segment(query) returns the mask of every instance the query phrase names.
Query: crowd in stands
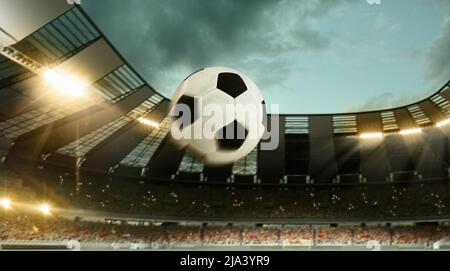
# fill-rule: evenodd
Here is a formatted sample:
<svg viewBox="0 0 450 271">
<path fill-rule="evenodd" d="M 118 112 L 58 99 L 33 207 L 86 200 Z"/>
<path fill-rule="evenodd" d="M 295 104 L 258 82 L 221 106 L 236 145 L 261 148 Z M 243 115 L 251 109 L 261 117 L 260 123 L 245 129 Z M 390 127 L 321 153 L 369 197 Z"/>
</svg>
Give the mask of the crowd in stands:
<svg viewBox="0 0 450 271">
<path fill-rule="evenodd" d="M 372 240 L 376 240 L 382 245 L 389 245 L 391 242 L 391 233 L 388 228 L 374 227 L 366 227 L 362 228 L 355 228 L 353 231 L 353 243 L 358 245 L 362 244 L 366 244 L 370 241 Z M 400 232 L 398 227 L 396 232 Z"/>
<path fill-rule="evenodd" d="M 233 227 L 207 227 L 203 229 L 203 241 L 205 245 L 219 245 L 232 246 L 236 246 L 241 244 L 241 229 Z"/>
<path fill-rule="evenodd" d="M 167 236 L 169 245 L 188 246 L 198 246 L 202 244 L 201 233 L 200 228 L 196 227 L 188 227 L 184 226 L 186 227 L 175 227 L 167 229 Z"/>
<path fill-rule="evenodd" d="M 317 245 L 331 245 L 329 246 L 337 245 L 351 245 L 352 243 L 352 231 L 350 228 L 342 227 L 344 228 L 338 227 L 340 228 L 334 227 L 322 227 L 317 229 L 316 234 Z"/>
<path fill-rule="evenodd" d="M 294 246 L 298 245 L 307 246 L 337 246 L 366 245 L 371 241 L 376 241 L 383 245 L 427 247 L 432 247 L 433 243 L 446 237 L 450 236 L 450 226 L 441 225 L 381 226 L 304 226 L 284 225 L 262 227 L 248 226 L 210 226 L 206 225 L 198 226 L 166 225 L 130 225 L 124 222 L 120 223 L 90 222 L 77 219 L 73 220 L 52 215 L 48 216 L 24 214 L 20 215 L 3 213 L 0 217 L 0 242 L 11 241 L 61 241 L 76 240 L 82 242 L 117 243 L 124 243 L 129 242 L 150 244 L 159 247 L 179 247 L 218 246 Z"/>
<path fill-rule="evenodd" d="M 450 212 L 450 181 L 422 182 L 395 184 L 395 183 L 342 186 L 326 186 L 284 187 L 280 188 L 268 187 L 255 187 L 191 185 L 160 183 L 113 177 L 81 175 L 76 177 L 68 173 L 43 171 L 36 174 L 37 178 L 46 184 L 41 194 L 54 201 L 60 206 L 96 210 L 126 213 L 140 213 L 173 217 L 258 218 L 266 219 L 275 218 L 334 219 L 349 218 L 364 219 L 397 218 L 448 217 Z"/>
<path fill-rule="evenodd" d="M 342 220 L 349 218 L 358 221 L 383 219 L 394 220 L 398 218 L 443 218 L 449 218 L 450 212 L 450 182 L 420 182 L 405 184 L 390 183 L 386 184 L 341 186 L 269 187 L 268 188 L 171 184 L 110 177 L 102 175 L 73 175 L 66 172 L 37 170 L 32 177 L 33 181 L 22 184 L 12 185 L 5 182 L 0 188 L 0 197 L 6 196 L 16 202 L 37 202 L 43 199 L 58 207 L 112 212 L 126 214 L 144 214 L 162 218 L 175 217 L 187 220 L 193 217 L 236 219 L 244 218 L 275 219 L 303 219 L 310 222 L 315 219 Z M 341 227 L 281 226 L 274 227 L 172 226 L 140 225 L 95 223 L 80 220 L 75 221 L 49 216 L 19 215 L 13 212 L 0 214 L 0 240 L 77 240 L 85 242 L 143 242 L 162 246 L 237 245 L 327 245 L 363 245 L 375 239 L 382 245 L 410 245 L 429 246 L 434 242 L 450 235 L 450 227 L 445 226 L 365 227 Z"/>
<path fill-rule="evenodd" d="M 284 246 L 285 245 L 306 245 L 310 246 L 313 245 L 313 241 L 314 237 L 313 234 L 313 230 L 309 227 L 296 227 L 294 228 L 288 227 L 280 230 L 280 238 L 282 241 Z"/>
<path fill-rule="evenodd" d="M 430 238 L 430 233 L 433 230 L 428 227 L 423 227 L 412 229 L 413 228 L 403 227 L 393 233 L 392 239 L 395 244 L 421 244 L 429 242 Z"/>
<path fill-rule="evenodd" d="M 128 225 L 122 225 L 118 226 L 104 223 L 68 220 L 52 217 L 44 217 L 29 215 L 4 215 L 0 217 L 0 240 L 18 240 L 31 241 L 35 240 L 46 241 L 78 240 L 84 242 L 124 242 L 122 241 L 134 242 L 159 243 L 164 244 L 167 239 L 165 231 L 158 227 L 149 226 L 144 230 L 139 227 Z"/>
<path fill-rule="evenodd" d="M 242 242 L 247 245 L 277 245 L 280 243 L 280 239 L 279 232 L 277 229 L 269 228 L 244 228 L 242 231 Z"/>
</svg>

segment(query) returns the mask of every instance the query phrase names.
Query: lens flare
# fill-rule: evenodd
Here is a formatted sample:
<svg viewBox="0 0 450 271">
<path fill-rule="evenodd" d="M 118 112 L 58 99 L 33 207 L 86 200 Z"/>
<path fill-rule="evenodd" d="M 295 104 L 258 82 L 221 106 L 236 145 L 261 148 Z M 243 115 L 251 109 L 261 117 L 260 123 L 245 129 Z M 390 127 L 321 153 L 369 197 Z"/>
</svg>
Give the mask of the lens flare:
<svg viewBox="0 0 450 271">
<path fill-rule="evenodd" d="M 87 85 L 84 81 L 80 79 L 70 75 L 61 73 L 54 70 L 46 70 L 43 74 L 44 80 L 54 89 L 64 94 L 64 95 L 76 97 L 80 97 L 84 96 L 85 92 L 84 91 Z"/>
</svg>

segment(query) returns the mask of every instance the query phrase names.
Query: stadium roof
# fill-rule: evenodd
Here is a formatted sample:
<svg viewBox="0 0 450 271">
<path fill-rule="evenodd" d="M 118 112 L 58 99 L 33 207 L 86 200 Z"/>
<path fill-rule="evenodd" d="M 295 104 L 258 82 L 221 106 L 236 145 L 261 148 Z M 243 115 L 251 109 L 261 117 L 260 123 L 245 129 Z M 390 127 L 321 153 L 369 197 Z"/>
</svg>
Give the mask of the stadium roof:
<svg viewBox="0 0 450 271">
<path fill-rule="evenodd" d="M 255 150 L 233 165 L 218 167 L 206 167 L 196 158 L 171 145 L 167 115 L 169 101 L 152 88 L 115 49 L 80 6 L 56 0 L 28 1 L 24 0 L 8 1 L 0 0 L 0 137 L 3 142 L 11 143 L 6 162 L 19 165 L 50 163 L 72 168 L 144 177 L 171 178 L 213 182 L 260 183 L 303 183 L 312 180 L 327 182 L 362 182 L 372 178 L 378 181 L 395 172 L 420 172 L 431 178 L 436 171 L 443 175 L 443 169 L 435 170 L 434 161 L 439 158 L 440 164 L 448 164 L 448 140 L 444 126 L 449 123 L 450 105 L 450 81 L 429 98 L 406 106 L 380 111 L 334 114 L 306 115 L 273 115 L 269 118 L 280 118 L 280 144 L 276 150 Z M 426 130 L 414 143 L 404 139 L 401 134 L 414 134 Z M 369 145 L 362 139 L 382 137 L 386 140 Z M 71 85 L 62 85 L 58 76 L 66 76 Z M 402 166 L 392 162 L 394 157 L 404 157 Z M 426 145 L 428 137 L 437 138 L 438 144 Z M 77 92 L 78 83 L 88 88 L 83 94 Z M 56 83 L 58 92 L 51 87 Z M 160 125 L 148 125 L 149 121 Z M 420 145 L 420 156 L 416 151 Z"/>
</svg>

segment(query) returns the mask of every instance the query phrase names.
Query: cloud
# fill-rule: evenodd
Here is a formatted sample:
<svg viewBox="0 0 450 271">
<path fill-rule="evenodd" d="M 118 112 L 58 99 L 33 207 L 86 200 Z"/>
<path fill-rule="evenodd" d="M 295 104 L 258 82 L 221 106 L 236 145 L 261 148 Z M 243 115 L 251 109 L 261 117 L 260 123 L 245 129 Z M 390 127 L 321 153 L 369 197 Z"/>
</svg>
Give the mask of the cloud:
<svg viewBox="0 0 450 271">
<path fill-rule="evenodd" d="M 379 12 L 376 16 L 374 22 L 374 26 L 377 31 L 389 32 L 389 33 L 393 34 L 397 33 L 400 29 L 400 25 L 397 23 L 395 21 L 392 17 L 388 16 L 385 12 Z"/>
<path fill-rule="evenodd" d="M 425 92 L 423 91 L 411 91 L 411 93 L 416 93 L 415 95 L 407 94 L 399 94 L 392 92 L 388 91 L 372 97 L 367 100 L 361 104 L 354 106 L 349 108 L 348 112 L 358 112 L 376 110 L 389 109 L 393 108 L 408 105 L 417 102 L 429 96 L 433 93 L 438 89 L 433 89 L 430 93 L 430 91 Z"/>
<path fill-rule="evenodd" d="M 448 10 L 446 11 L 450 10 L 450 2 L 447 0 L 433 0 L 433 3 L 437 5 L 441 10 Z"/>
<path fill-rule="evenodd" d="M 251 71 L 257 76 L 254 81 L 266 81 L 267 67 L 260 64 L 271 64 L 271 76 L 280 80 L 291 71 L 289 54 L 326 51 L 332 42 L 329 36 L 314 27 L 313 22 L 319 18 L 327 15 L 341 5 L 356 0 L 324 0 L 302 1 L 272 0 L 235 0 L 150 1 L 144 0 L 124 1 L 118 0 L 105 2 L 92 0 L 84 4 L 88 12 L 106 33 L 113 43 L 156 89 L 169 96 L 177 84 L 188 74 L 201 67 L 221 65 L 239 69 L 246 73 Z"/>
<path fill-rule="evenodd" d="M 392 107 L 393 103 L 394 102 L 392 102 L 395 96 L 392 92 L 385 92 L 381 94 L 373 97 L 372 97 L 363 103 L 364 104 L 353 106 L 355 107 L 350 108 L 350 112 L 366 111 L 375 110 L 383 108 L 388 108 Z"/>
<path fill-rule="evenodd" d="M 426 78 L 432 80 L 436 79 L 438 80 L 442 79 L 447 80 L 450 74 L 450 19 L 448 16 L 444 21 L 443 29 L 439 36 L 433 41 L 430 47 L 428 55 L 427 63 Z"/>
</svg>

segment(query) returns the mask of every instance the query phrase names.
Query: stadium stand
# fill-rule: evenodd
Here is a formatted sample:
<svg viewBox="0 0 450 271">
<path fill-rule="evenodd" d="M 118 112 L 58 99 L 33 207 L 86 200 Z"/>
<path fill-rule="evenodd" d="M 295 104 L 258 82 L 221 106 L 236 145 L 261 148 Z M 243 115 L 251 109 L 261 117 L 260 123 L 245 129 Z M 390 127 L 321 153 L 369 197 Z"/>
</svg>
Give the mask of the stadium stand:
<svg viewBox="0 0 450 271">
<path fill-rule="evenodd" d="M 92 222 L 79 220 L 71 220 L 57 216 L 45 217 L 38 215 L 24 215 L 11 214 L 0 217 L 0 244 L 16 244 L 20 241 L 24 244 L 44 244 L 50 242 L 75 240 L 82 243 L 102 243 L 106 244 L 143 243 L 150 247 L 179 247 L 238 246 L 267 246 L 271 247 L 292 246 L 319 247 L 348 246 L 365 246 L 371 241 L 377 241 L 383 246 L 396 246 L 432 248 L 434 243 L 450 235 L 450 227 L 446 225 L 411 226 L 340 226 L 336 227 L 322 226 L 271 226 L 267 228 L 244 226 L 218 226 L 146 225 L 130 225 L 123 223 Z"/>
</svg>

